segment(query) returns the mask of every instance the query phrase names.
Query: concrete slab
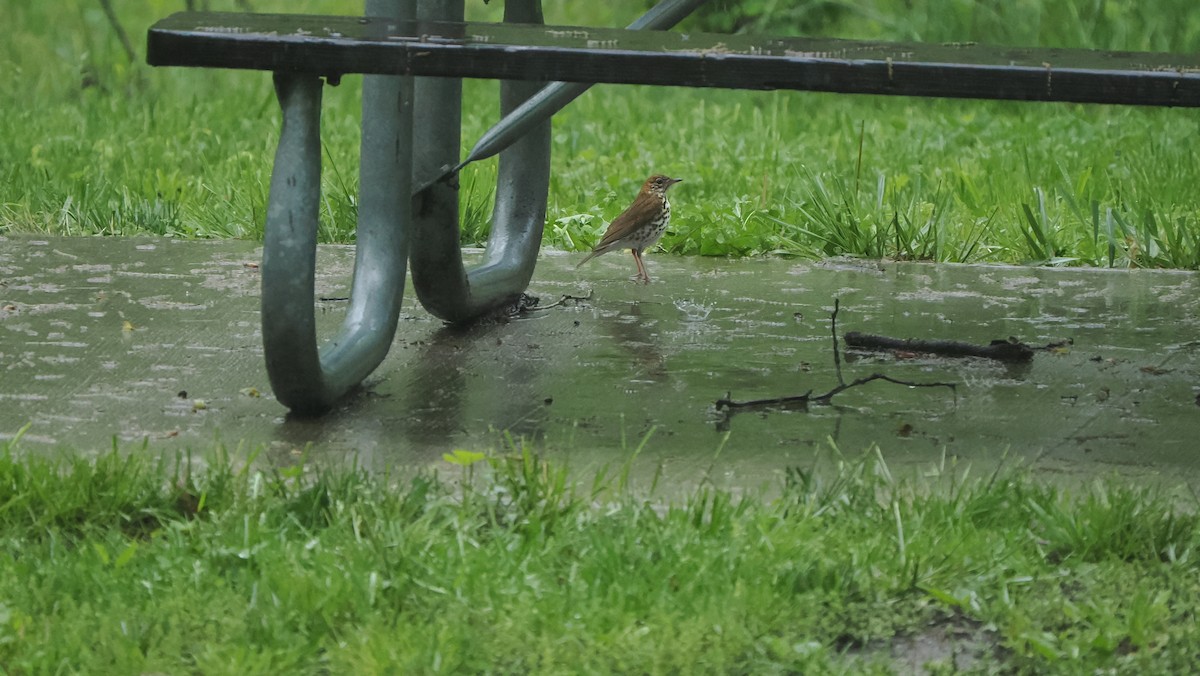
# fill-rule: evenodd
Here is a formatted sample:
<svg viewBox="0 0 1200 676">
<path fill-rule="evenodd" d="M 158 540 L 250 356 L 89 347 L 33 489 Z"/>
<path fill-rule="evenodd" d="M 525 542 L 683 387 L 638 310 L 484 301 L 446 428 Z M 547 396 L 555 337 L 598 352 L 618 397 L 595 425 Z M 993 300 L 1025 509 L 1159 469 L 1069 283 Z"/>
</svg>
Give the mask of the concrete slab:
<svg viewBox="0 0 1200 676">
<path fill-rule="evenodd" d="M 1054 269 L 828 261 L 816 264 L 775 259 L 738 261 L 650 256 L 651 286 L 632 284 L 633 261 L 626 255 L 606 255 L 575 271 L 578 256 L 546 251 L 530 291 L 547 304 L 567 293 L 591 299 L 464 331 L 448 329 L 420 309 L 409 293 L 392 353 L 363 389 L 324 419 L 294 419 L 272 398 L 262 362 L 258 315 L 259 251 L 254 243 L 124 239 L 0 239 L 0 438 L 10 438 L 28 423 L 21 447 L 31 452 L 91 452 L 148 441 L 152 448 L 264 447 L 267 460 L 287 463 L 309 445 L 309 458 L 340 458 L 353 451 L 368 465 L 425 465 L 453 448 L 501 449 L 505 435 L 527 439 L 576 465 L 621 464 L 647 436 L 638 466 L 662 471 L 665 481 L 695 481 L 707 474 L 753 484 L 790 465 L 809 466 L 831 439 L 854 456 L 875 441 L 892 465 L 924 465 L 949 456 L 987 465 L 1007 453 L 1053 473 L 1087 474 L 1110 471 L 1193 480 L 1200 469 L 1200 277 L 1187 272 Z M 861 356 L 844 364 L 846 380 L 878 371 L 906 380 L 958 382 L 957 397 L 943 390 L 915 389 L 878 382 L 837 395 L 831 407 L 720 416 L 711 404 L 722 396 L 749 399 L 827 390 L 835 385 L 828 319 L 835 298 L 841 298 L 841 330 L 981 342 L 1013 336 L 1035 345 L 1071 337 L 1070 351 L 1038 354 L 1026 367 L 926 357 Z M 325 246 L 319 252 L 319 297 L 346 296 L 354 250 Z M 326 336 L 340 322 L 345 302 L 317 301 Z"/>
</svg>

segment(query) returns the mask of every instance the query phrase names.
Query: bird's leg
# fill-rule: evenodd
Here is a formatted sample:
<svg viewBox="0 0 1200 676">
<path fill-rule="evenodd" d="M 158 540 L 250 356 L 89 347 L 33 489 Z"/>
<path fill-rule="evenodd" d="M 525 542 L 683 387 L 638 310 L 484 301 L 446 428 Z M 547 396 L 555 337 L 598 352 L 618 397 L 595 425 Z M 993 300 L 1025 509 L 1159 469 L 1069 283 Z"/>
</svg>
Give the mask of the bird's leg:
<svg viewBox="0 0 1200 676">
<path fill-rule="evenodd" d="M 646 271 L 644 262 L 641 256 L 641 252 L 634 248 L 632 251 L 638 270 L 637 280 L 647 285 L 650 281 L 649 275 Z"/>
</svg>

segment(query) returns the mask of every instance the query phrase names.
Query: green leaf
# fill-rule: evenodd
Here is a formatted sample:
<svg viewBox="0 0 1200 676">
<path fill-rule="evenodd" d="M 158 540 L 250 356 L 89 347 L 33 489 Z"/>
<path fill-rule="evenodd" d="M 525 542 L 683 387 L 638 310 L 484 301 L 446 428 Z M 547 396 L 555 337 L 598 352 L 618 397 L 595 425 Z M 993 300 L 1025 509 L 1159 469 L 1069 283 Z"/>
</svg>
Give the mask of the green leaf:
<svg viewBox="0 0 1200 676">
<path fill-rule="evenodd" d="M 93 548 L 101 562 L 107 566 L 110 562 L 110 557 L 106 547 L 101 542 L 93 542 Z"/>
<path fill-rule="evenodd" d="M 119 569 L 128 564 L 132 559 L 138 548 L 138 544 L 136 541 L 129 544 L 114 561 L 114 567 Z"/>
<path fill-rule="evenodd" d="M 463 449 L 456 449 L 449 453 L 443 454 L 443 460 L 451 464 L 466 467 L 474 464 L 486 458 L 484 453 L 468 451 Z"/>
</svg>

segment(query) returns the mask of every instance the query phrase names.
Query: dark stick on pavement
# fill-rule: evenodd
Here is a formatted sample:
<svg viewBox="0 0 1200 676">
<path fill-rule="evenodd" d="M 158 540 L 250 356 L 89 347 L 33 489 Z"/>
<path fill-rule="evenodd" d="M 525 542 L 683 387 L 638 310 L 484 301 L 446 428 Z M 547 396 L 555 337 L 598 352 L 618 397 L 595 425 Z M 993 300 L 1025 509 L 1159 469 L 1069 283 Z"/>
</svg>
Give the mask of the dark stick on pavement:
<svg viewBox="0 0 1200 676">
<path fill-rule="evenodd" d="M 987 345 L 982 345 L 949 340 L 900 339 L 857 332 L 849 332 L 843 336 L 847 345 L 855 348 L 871 350 L 893 350 L 928 353 L 948 357 L 981 357 L 1000 361 L 1016 363 L 1031 361 L 1035 349 L 1014 339 L 993 341 Z"/>
<path fill-rule="evenodd" d="M 831 316 L 831 331 L 838 385 L 826 393 L 812 397 L 812 389 L 804 394 L 746 401 L 734 401 L 730 393 L 714 403 L 715 409 L 728 415 L 737 411 L 776 406 L 783 406 L 806 409 L 809 403 L 829 405 L 833 397 L 846 390 L 878 380 L 910 387 L 944 387 L 949 389 L 957 396 L 956 384 L 945 382 L 916 382 L 900 380 L 877 372 L 846 384 L 842 375 L 836 324 L 837 316 L 840 309 L 840 300 L 835 298 L 834 309 Z M 845 335 L 846 343 L 852 345 L 851 336 L 863 336 L 855 331 Z M 1023 347 L 1032 353 L 1032 349 L 1020 344 Z M 1012 344 L 997 340 L 1007 346 Z"/>
</svg>

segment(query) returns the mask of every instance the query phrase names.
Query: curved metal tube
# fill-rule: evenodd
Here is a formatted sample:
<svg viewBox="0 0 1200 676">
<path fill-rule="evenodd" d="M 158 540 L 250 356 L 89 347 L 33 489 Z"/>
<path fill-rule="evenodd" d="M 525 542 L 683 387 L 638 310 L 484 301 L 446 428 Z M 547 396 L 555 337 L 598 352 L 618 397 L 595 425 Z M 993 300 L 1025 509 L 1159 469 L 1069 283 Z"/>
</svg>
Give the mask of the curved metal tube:
<svg viewBox="0 0 1200 676">
<path fill-rule="evenodd" d="M 264 350 L 270 383 L 278 401 L 299 414 L 318 414 L 330 408 L 336 400 L 366 377 L 386 356 L 396 329 L 404 287 L 407 240 L 401 224 L 411 214 L 411 78 L 369 76 L 364 79 L 361 168 L 356 257 L 349 310 L 337 337 L 317 350 L 314 297 L 318 212 L 320 197 L 320 136 L 321 80 L 312 74 L 275 74 L 276 92 L 283 111 L 283 126 L 272 175 L 262 263 L 262 315 Z"/>
<path fill-rule="evenodd" d="M 484 263 L 468 272 L 462 263 L 458 222 L 458 188 L 441 181 L 414 196 L 414 223 L 411 264 L 414 289 L 424 307 L 435 316 L 450 322 L 465 322 L 518 297 L 526 288 L 532 276 L 544 228 L 550 169 L 550 120 L 532 126 L 526 134 L 501 154 L 491 230 Z M 428 147 L 420 149 L 418 175 L 457 163 L 460 150 L 461 85 L 440 79 L 420 78 L 417 87 L 415 138 Z M 541 88 L 541 82 L 506 81 L 501 84 L 501 113 L 506 115 Z M 543 23 L 540 0 L 507 0 L 504 19 L 508 22 Z M 461 4 L 452 0 L 425 0 L 420 5 L 421 19 L 454 19 L 453 12 L 461 19 Z"/>
<path fill-rule="evenodd" d="M 501 153 L 491 233 L 484 263 L 468 272 L 464 267 L 459 243 L 458 188 L 441 180 L 412 196 L 413 175 L 438 174 L 457 161 L 461 140 L 461 81 L 456 79 L 365 76 L 363 88 L 363 120 L 356 258 L 349 311 L 337 336 L 318 350 L 314 303 L 317 225 L 320 199 L 321 148 L 320 143 L 321 80 L 316 75 L 275 73 L 276 92 L 283 112 L 283 127 L 273 169 L 264 242 L 262 308 L 264 350 L 271 384 L 278 400 L 298 414 L 320 414 L 373 371 L 385 357 L 395 333 L 404 289 L 406 261 L 413 266 L 413 282 L 421 303 L 433 314 L 450 322 L 466 322 L 521 295 L 532 276 L 544 228 L 550 169 L 550 103 L 534 107 L 546 118 L 534 122 L 531 114 L 521 123 L 524 132 Z M 501 84 L 501 114 L 508 115 L 542 88 L 538 82 L 506 81 Z M 462 21 L 463 0 L 420 0 L 418 12 L 423 19 Z M 508 22 L 543 23 L 540 0 L 507 0 L 504 19 Z M 413 0 L 366 0 L 367 15 L 413 19 Z M 667 0 L 663 5 L 677 9 L 703 0 Z M 415 253 L 408 262 L 409 236 Z"/>
<path fill-rule="evenodd" d="M 531 126 L 550 117 L 592 87 L 592 83 L 551 82 L 513 110 L 507 113 L 478 140 L 466 158 L 457 164 L 452 171 L 457 172 L 470 163 L 491 157 L 506 148 Z M 689 15 L 707 0 L 663 0 L 659 4 L 627 26 L 627 30 L 667 30 Z"/>
</svg>

